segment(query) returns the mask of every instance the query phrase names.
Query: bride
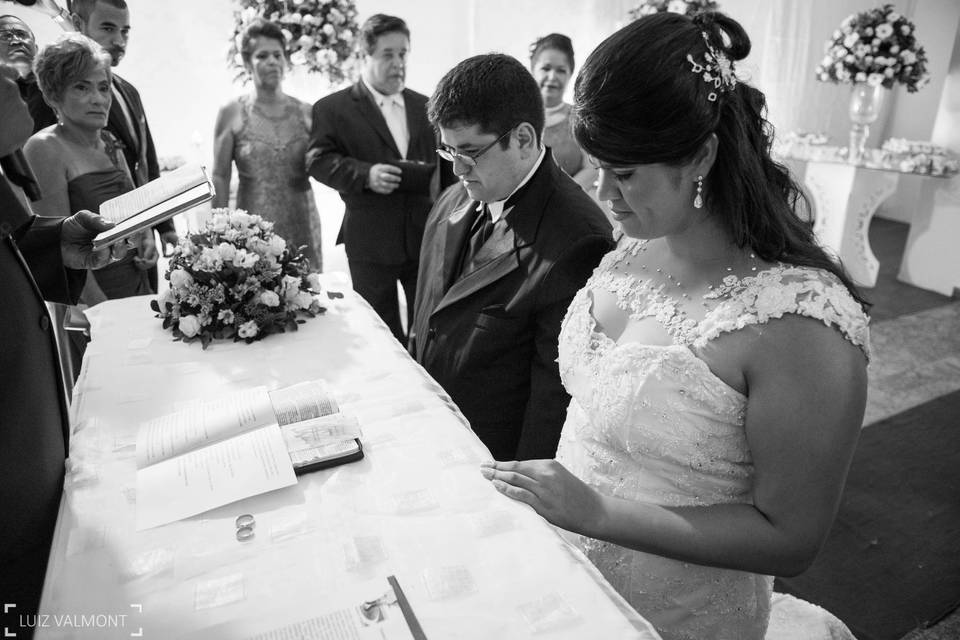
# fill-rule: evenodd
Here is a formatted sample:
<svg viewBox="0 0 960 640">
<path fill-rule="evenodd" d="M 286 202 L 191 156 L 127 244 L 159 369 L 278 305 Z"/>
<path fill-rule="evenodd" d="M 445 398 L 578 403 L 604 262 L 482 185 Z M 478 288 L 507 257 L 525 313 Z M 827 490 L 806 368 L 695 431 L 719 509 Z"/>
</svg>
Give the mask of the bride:
<svg viewBox="0 0 960 640">
<path fill-rule="evenodd" d="M 800 198 L 796 183 L 769 156 L 771 130 L 763 116 L 764 94 L 737 79 L 732 66 L 748 54 L 751 41 L 738 23 L 718 12 L 687 17 L 666 12 L 642 18 L 611 36 L 591 54 L 576 83 L 575 137 L 600 166 L 599 199 L 606 200 L 627 237 L 603 261 L 569 307 L 560 337 L 560 370 L 571 400 L 556 461 L 488 462 L 480 470 L 505 495 L 528 504 L 553 524 L 577 534 L 577 543 L 619 592 L 667 638 L 763 638 L 770 618 L 773 575 L 796 575 L 812 563 L 832 524 L 859 432 L 865 403 L 868 334 L 865 304 L 843 269 L 826 255 L 793 211 Z M 852 637 L 841 622 L 819 609 L 820 630 L 797 628 L 806 637 Z"/>
</svg>

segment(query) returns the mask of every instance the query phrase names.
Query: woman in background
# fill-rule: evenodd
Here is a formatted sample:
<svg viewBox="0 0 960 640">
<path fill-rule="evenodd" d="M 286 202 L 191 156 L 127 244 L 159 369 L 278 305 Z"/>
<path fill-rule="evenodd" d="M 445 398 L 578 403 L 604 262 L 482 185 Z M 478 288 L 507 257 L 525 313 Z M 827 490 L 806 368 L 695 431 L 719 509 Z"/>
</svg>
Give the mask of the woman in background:
<svg viewBox="0 0 960 640">
<path fill-rule="evenodd" d="M 551 148 L 555 161 L 569 175 L 588 193 L 595 195 L 597 171 L 573 137 L 570 117 L 572 106 L 563 101 L 565 89 L 573 75 L 574 67 L 574 52 L 570 39 L 563 34 L 551 33 L 537 40 L 531 47 L 531 70 L 540 88 L 545 108 L 545 127 L 543 135 L 544 145 Z"/>
<path fill-rule="evenodd" d="M 103 202 L 133 189 L 133 182 L 128 173 L 119 142 L 105 129 L 112 98 L 111 83 L 111 57 L 96 42 L 79 34 L 69 33 L 42 49 L 36 59 L 35 67 L 38 83 L 45 99 L 57 115 L 58 123 L 34 134 L 24 147 L 24 152 L 37 178 L 43 198 L 33 204 L 34 213 L 42 216 L 65 217 L 79 210 L 97 211 Z M 105 300 L 152 293 L 146 272 L 156 264 L 158 256 L 152 232 L 145 231 L 136 237 L 136 249 L 121 260 L 89 274 L 80 302 L 91 306 Z"/>
<path fill-rule="evenodd" d="M 253 82 L 252 92 L 231 101 L 220 109 L 215 127 L 215 142 L 213 176 L 216 192 L 213 207 L 228 207 L 232 163 L 236 164 L 239 175 L 236 207 L 261 216 L 274 223 L 274 232 L 287 241 L 289 249 L 294 253 L 301 246 L 313 269 L 322 270 L 320 221 L 306 171 L 305 160 L 311 125 L 311 106 L 283 93 L 281 84 L 288 64 L 284 36 L 278 25 L 258 18 L 242 32 L 240 51 L 246 70 Z"/>
<path fill-rule="evenodd" d="M 663 12 L 638 19 L 608 38 L 589 57 L 576 82 L 574 133 L 600 167 L 598 192 L 626 233 L 618 248 L 607 255 L 570 305 L 558 339 L 561 381 L 572 396 L 555 460 L 487 463 L 480 470 L 505 495 L 528 504 L 549 521 L 566 530 L 610 582 L 668 640 L 699 638 L 746 640 L 769 638 L 853 639 L 846 626 L 826 611 L 773 591 L 773 576 L 796 576 L 812 564 L 833 522 L 860 430 L 866 398 L 869 331 L 864 302 L 846 272 L 825 253 L 796 212 L 800 191 L 788 172 L 770 158 L 772 130 L 765 118 L 764 94 L 737 78 L 734 66 L 750 52 L 750 41 L 740 24 L 721 13 L 707 12 L 692 17 Z"/>
</svg>

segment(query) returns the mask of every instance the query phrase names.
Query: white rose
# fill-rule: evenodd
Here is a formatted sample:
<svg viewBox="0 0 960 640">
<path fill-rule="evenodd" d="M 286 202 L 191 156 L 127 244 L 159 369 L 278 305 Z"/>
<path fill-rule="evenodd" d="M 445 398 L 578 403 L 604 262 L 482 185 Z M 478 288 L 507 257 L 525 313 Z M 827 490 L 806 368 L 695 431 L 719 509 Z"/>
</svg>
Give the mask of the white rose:
<svg viewBox="0 0 960 640">
<path fill-rule="evenodd" d="M 914 52 L 909 50 L 904 50 L 900 55 L 902 62 L 907 65 L 913 64 L 916 60 L 916 56 Z"/>
<path fill-rule="evenodd" d="M 292 40 L 293 36 L 292 32 L 291 32 L 287 29 L 283 28 L 285 29 L 281 29 L 281 31 L 283 35 L 286 42 L 288 42 Z"/>
<path fill-rule="evenodd" d="M 236 253 L 236 248 L 233 244 L 224 242 L 219 244 L 217 249 L 220 256 L 223 261 L 227 262 L 233 260 Z"/>
<path fill-rule="evenodd" d="M 169 303 L 172 305 L 174 301 L 173 293 L 171 289 L 167 288 L 158 296 L 158 304 L 162 313 L 166 313 L 166 304 Z"/>
<path fill-rule="evenodd" d="M 667 11 L 673 13 L 684 14 L 686 13 L 687 3 L 685 0 L 671 0 L 667 7 Z"/>
<path fill-rule="evenodd" d="M 312 37 L 304 35 L 299 38 L 298 43 L 299 46 L 304 49 L 309 49 L 314 46 L 314 41 Z"/>
<path fill-rule="evenodd" d="M 903 25 L 900 30 L 903 35 L 909 35 L 911 32 L 911 28 L 907 25 Z"/>
<path fill-rule="evenodd" d="M 294 51 L 290 56 L 290 63 L 297 66 L 304 65 L 307 61 L 307 57 L 302 50 Z"/>
<path fill-rule="evenodd" d="M 870 73 L 867 79 L 867 83 L 871 86 L 877 86 L 881 85 L 884 79 L 883 74 L 877 73 Z"/>
<path fill-rule="evenodd" d="M 280 302 L 279 296 L 275 292 L 271 291 L 263 291 L 259 297 L 260 302 L 266 306 L 270 307 L 274 307 L 279 306 Z"/>
<path fill-rule="evenodd" d="M 179 329 L 182 334 L 187 337 L 193 337 L 200 331 L 200 322 L 196 315 L 186 315 L 180 318 L 178 326 Z"/>
<path fill-rule="evenodd" d="M 322 287 L 321 286 L 321 281 L 319 273 L 313 272 L 307 275 L 308 284 L 311 289 L 315 291 L 320 291 Z"/>
<path fill-rule="evenodd" d="M 254 320 L 249 321 L 244 323 L 238 327 L 238 334 L 240 338 L 251 338 L 257 335 L 259 329 Z"/>
<path fill-rule="evenodd" d="M 889 23 L 894 23 L 899 20 L 900 20 L 901 17 L 899 13 L 895 12 L 891 12 L 887 14 L 886 19 Z"/>
<path fill-rule="evenodd" d="M 278 257 L 282 256 L 286 248 L 286 241 L 280 236 L 275 235 L 270 238 L 268 247 L 268 251 L 272 254 Z"/>
<path fill-rule="evenodd" d="M 895 54 L 899 53 L 900 49 L 901 48 L 897 45 L 892 45 L 889 50 L 890 54 Z"/>
<path fill-rule="evenodd" d="M 324 33 L 328 36 L 333 36 L 335 33 L 335 28 L 330 24 L 328 23 L 324 25 L 322 29 Z"/>
<path fill-rule="evenodd" d="M 310 307 L 314 300 L 313 295 L 309 293 L 304 291 L 299 291 L 296 296 L 294 302 L 297 308 L 306 309 Z"/>
<path fill-rule="evenodd" d="M 302 20 L 302 15 L 299 13 L 292 13 L 285 16 L 284 21 L 289 23 L 296 24 L 301 24 Z"/>
<path fill-rule="evenodd" d="M 353 31 L 346 29 L 341 32 L 340 36 L 341 40 L 349 43 L 353 40 L 354 36 Z"/>
<path fill-rule="evenodd" d="M 886 39 L 893 35 L 893 27 L 889 24 L 885 23 L 878 26 L 876 30 L 876 35 L 881 39 Z"/>
<path fill-rule="evenodd" d="M 858 72 L 855 77 L 855 81 L 858 82 L 865 82 L 867 78 L 867 77 L 866 73 L 862 72 Z"/>
<path fill-rule="evenodd" d="M 170 280 L 171 286 L 179 289 L 188 287 L 194 283 L 194 280 L 189 273 L 182 269 L 176 269 L 170 272 Z"/>
<path fill-rule="evenodd" d="M 851 33 L 844 39 L 843 44 L 848 48 L 852 48 L 859 40 L 859 35 L 856 33 Z"/>
</svg>

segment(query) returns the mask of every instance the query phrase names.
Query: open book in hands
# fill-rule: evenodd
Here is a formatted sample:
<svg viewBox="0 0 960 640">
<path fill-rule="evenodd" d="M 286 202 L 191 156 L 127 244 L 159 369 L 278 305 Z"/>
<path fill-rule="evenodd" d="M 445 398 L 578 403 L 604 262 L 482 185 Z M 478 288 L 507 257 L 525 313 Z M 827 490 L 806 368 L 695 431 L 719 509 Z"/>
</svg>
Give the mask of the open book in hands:
<svg viewBox="0 0 960 640">
<path fill-rule="evenodd" d="M 203 167 L 198 164 L 187 164 L 138 188 L 101 203 L 99 214 L 105 219 L 115 223 L 114 227 L 97 235 L 93 241 L 94 251 L 106 247 L 137 233 L 143 229 L 152 227 L 178 214 L 213 199 L 214 188 Z"/>
<path fill-rule="evenodd" d="M 322 383 L 314 380 L 270 392 L 263 386 L 211 399 L 193 402 L 177 412 L 159 417 L 140 426 L 137 438 L 137 529 L 141 530 L 182 519 L 248 497 L 296 484 L 296 474 L 362 458 L 359 423 L 355 418 L 341 413 Z"/>
</svg>

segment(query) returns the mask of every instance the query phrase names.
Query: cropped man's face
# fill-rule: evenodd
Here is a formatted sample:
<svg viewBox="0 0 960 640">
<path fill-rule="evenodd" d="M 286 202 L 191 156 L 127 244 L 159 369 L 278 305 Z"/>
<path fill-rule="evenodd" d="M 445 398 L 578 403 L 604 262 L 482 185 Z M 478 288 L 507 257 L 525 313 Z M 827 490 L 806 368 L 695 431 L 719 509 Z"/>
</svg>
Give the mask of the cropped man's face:
<svg viewBox="0 0 960 640">
<path fill-rule="evenodd" d="M 117 66 L 125 54 L 130 32 L 129 9 L 120 9 L 102 1 L 97 2 L 88 20 L 84 23 L 80 20 L 78 25 L 81 32 L 98 43 L 110 54 L 113 66 Z"/>
<path fill-rule="evenodd" d="M 17 68 L 22 77 L 28 74 L 37 52 L 34 34 L 24 22 L 13 16 L 0 17 L 0 62 L 8 64 Z"/>
<path fill-rule="evenodd" d="M 383 95 L 393 95 L 404 89 L 406 61 L 410 45 L 408 37 L 400 32 L 387 32 L 378 37 L 373 52 L 365 55 L 363 62 L 364 79 Z"/>
</svg>

